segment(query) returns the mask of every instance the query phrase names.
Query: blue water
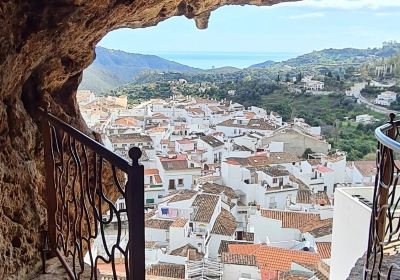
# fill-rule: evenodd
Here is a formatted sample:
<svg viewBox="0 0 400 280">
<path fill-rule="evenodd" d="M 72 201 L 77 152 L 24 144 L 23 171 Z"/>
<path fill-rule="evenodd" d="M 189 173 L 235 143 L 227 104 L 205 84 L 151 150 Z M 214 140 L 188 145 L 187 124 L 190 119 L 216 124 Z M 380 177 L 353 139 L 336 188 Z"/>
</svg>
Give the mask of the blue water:
<svg viewBox="0 0 400 280">
<path fill-rule="evenodd" d="M 279 52 L 256 53 L 252 52 L 248 53 L 240 52 L 168 52 L 166 53 L 157 53 L 157 55 L 163 58 L 184 64 L 193 67 L 204 69 L 210 69 L 213 67 L 219 68 L 217 67 L 231 66 L 239 68 L 245 68 L 255 64 L 270 60 L 278 62 L 297 57 L 301 53 Z"/>
</svg>

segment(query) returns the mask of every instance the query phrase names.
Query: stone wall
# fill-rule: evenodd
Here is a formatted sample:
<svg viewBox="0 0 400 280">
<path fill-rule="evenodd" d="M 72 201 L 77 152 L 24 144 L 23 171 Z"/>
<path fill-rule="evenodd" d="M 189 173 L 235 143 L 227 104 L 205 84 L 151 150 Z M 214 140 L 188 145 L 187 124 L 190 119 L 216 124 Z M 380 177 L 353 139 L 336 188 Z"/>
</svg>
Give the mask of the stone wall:
<svg viewBox="0 0 400 280">
<path fill-rule="evenodd" d="M 154 25 L 170 17 L 180 15 L 195 19 L 197 27 L 206 29 L 211 11 L 225 4 L 241 4 L 270 5 L 289 0 L 120 0 L 57 0 L 53 1 L 37 0 L 5 0 L 0 2 L 0 197 L 0 279 L 25 279 L 39 270 L 41 241 L 40 232 L 45 225 L 44 186 L 42 155 L 42 139 L 37 127 L 37 117 L 34 110 L 45 99 L 51 104 L 50 111 L 89 135 L 91 134 L 81 117 L 76 101 L 75 94 L 80 81 L 82 72 L 94 59 L 94 46 L 107 32 L 122 27 L 138 28 Z"/>
</svg>

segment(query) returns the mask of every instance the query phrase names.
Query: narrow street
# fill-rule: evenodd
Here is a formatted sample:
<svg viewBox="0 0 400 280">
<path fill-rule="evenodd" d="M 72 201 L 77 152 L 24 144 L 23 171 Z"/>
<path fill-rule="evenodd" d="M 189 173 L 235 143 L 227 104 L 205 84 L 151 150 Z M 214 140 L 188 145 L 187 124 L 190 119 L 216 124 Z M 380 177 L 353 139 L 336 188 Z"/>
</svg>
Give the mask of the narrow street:
<svg viewBox="0 0 400 280">
<path fill-rule="evenodd" d="M 356 83 L 350 90 L 351 94 L 356 98 L 359 103 L 363 104 L 368 108 L 378 113 L 386 114 L 387 115 L 391 113 L 393 113 L 397 114 L 400 112 L 393 110 L 391 110 L 387 108 L 374 104 L 361 95 L 361 90 L 365 88 L 366 84 L 367 83 Z"/>
</svg>

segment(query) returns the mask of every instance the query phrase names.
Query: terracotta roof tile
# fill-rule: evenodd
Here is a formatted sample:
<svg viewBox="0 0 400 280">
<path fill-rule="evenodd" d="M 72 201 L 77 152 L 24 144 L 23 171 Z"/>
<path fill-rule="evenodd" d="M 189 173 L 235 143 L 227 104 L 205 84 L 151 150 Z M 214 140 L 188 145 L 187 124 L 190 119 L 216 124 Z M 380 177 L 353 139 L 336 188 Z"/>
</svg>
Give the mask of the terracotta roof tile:
<svg viewBox="0 0 400 280">
<path fill-rule="evenodd" d="M 212 234 L 216 234 L 228 236 L 232 236 L 235 232 L 237 227 L 237 223 L 235 217 L 228 211 L 224 209 L 221 209 L 221 211 L 216 220 L 214 224 L 211 232 Z"/>
<path fill-rule="evenodd" d="M 249 245 L 247 244 L 252 244 L 252 242 L 248 242 L 243 240 L 244 241 L 238 240 L 221 240 L 220 245 L 218 250 L 218 254 L 221 255 L 224 253 L 228 252 L 228 245 L 231 244 L 244 244 Z"/>
<path fill-rule="evenodd" d="M 325 219 L 321 220 L 316 220 L 318 221 L 311 220 L 309 221 L 299 228 L 301 232 L 308 232 L 316 238 L 332 234 L 332 231 L 333 219 Z"/>
<path fill-rule="evenodd" d="M 206 182 L 201 187 L 201 188 L 203 191 L 203 193 L 220 194 L 222 193 L 226 195 L 229 199 L 233 199 L 238 197 L 234 190 L 232 188 L 225 186 L 219 184 Z"/>
<path fill-rule="evenodd" d="M 145 227 L 150 228 L 159 229 L 168 230 L 173 222 L 172 220 L 155 219 L 153 218 L 154 219 L 149 219 L 145 221 Z"/>
<path fill-rule="evenodd" d="M 287 249 L 267 246 L 262 244 L 252 245 L 247 245 L 230 244 L 228 247 L 229 253 L 249 255 L 254 255 L 256 258 L 257 265 L 260 269 L 264 270 L 273 271 L 287 271 L 291 269 L 292 262 L 298 262 L 313 265 L 317 265 L 320 261 L 320 257 L 317 253 L 294 250 Z"/>
<path fill-rule="evenodd" d="M 154 175 L 159 174 L 159 170 L 157 169 L 145 169 L 144 171 L 144 175 Z"/>
<path fill-rule="evenodd" d="M 322 259 L 330 259 L 331 257 L 331 242 L 316 242 L 317 248 L 320 255 Z"/>
<path fill-rule="evenodd" d="M 177 202 L 191 199 L 192 198 L 197 194 L 197 192 L 192 190 L 180 190 L 173 194 L 172 193 L 172 197 L 169 201 L 170 203 L 175 202 Z"/>
<path fill-rule="evenodd" d="M 222 263 L 229 264 L 243 265 L 250 266 L 256 266 L 256 256 L 252 255 L 239 254 L 227 253 L 222 253 L 221 259 Z"/>
<path fill-rule="evenodd" d="M 203 141 L 212 147 L 217 147 L 222 146 L 225 144 L 213 136 L 209 135 L 210 136 L 204 136 L 200 138 Z"/>
<path fill-rule="evenodd" d="M 183 227 L 187 224 L 188 220 L 189 219 L 183 218 L 176 218 L 178 219 L 174 220 L 170 227 Z"/>
<path fill-rule="evenodd" d="M 200 222 L 209 223 L 217 205 L 219 198 L 219 196 L 208 194 L 198 194 L 192 204 L 192 207 L 195 207 L 194 215 L 192 220 L 196 222 Z"/>
<path fill-rule="evenodd" d="M 142 142 L 149 143 L 151 144 L 153 142 L 149 135 L 143 135 L 139 133 L 131 133 L 129 134 L 118 134 L 110 135 L 109 138 L 110 142 L 114 144 L 117 143 L 133 143 Z"/>
<path fill-rule="evenodd" d="M 308 189 L 299 189 L 297 193 L 296 202 L 302 204 L 312 204 L 327 205 L 331 205 L 331 203 L 327 194 L 327 192 L 323 191 L 319 191 L 315 193 L 311 190 L 307 188 Z"/>
<path fill-rule="evenodd" d="M 185 257 L 188 257 L 188 254 L 191 254 L 190 260 L 200 260 L 202 259 L 204 255 L 202 253 L 198 252 L 196 248 L 192 245 L 191 244 L 187 244 L 172 251 L 171 251 L 170 255 Z"/>
<path fill-rule="evenodd" d="M 185 265 L 169 264 L 155 264 L 150 266 L 150 267 L 146 269 L 146 274 L 149 275 L 164 277 L 167 277 L 179 279 L 184 279 L 185 277 Z"/>
<path fill-rule="evenodd" d="M 354 165 L 364 177 L 366 177 L 375 176 L 377 171 L 376 166 L 376 161 L 354 161 Z"/>
<path fill-rule="evenodd" d="M 308 222 L 312 220 L 313 221 L 317 221 L 321 220 L 319 214 L 315 214 L 302 212 L 284 211 L 278 210 L 272 210 L 262 209 L 260 214 L 264 217 L 268 218 L 282 221 L 282 227 L 285 228 L 296 228 L 300 229 L 303 226 Z"/>
</svg>

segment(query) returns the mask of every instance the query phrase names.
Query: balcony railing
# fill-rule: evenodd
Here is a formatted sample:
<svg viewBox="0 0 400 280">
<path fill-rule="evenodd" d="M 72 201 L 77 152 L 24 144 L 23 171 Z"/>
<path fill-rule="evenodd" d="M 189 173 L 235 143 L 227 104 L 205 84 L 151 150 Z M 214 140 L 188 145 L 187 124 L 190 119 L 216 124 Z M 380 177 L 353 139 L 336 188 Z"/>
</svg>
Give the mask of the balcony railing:
<svg viewBox="0 0 400 280">
<path fill-rule="evenodd" d="M 399 133 L 400 121 L 394 121 L 395 115 L 391 113 L 389 122 L 375 130 L 375 135 L 379 142 L 378 144 L 376 165 L 377 171 L 375 182 L 368 246 L 364 272 L 364 279 L 399 279 L 400 270 L 399 266 L 400 226 L 400 196 L 397 187 L 400 174 L 400 165 L 398 161 L 400 152 Z"/>
<path fill-rule="evenodd" d="M 83 272 L 89 268 L 90 279 L 100 279 L 97 266 L 99 262 L 109 264 L 112 270 L 112 279 L 119 279 L 117 275 L 117 255 L 122 255 L 124 260 L 125 279 L 133 280 L 145 280 L 144 197 L 144 169 L 138 162 L 142 152 L 137 148 L 133 148 L 128 152 L 133 163 L 129 163 L 100 144 L 51 114 L 47 110 L 39 109 L 44 145 L 44 155 L 46 188 L 47 220 L 46 243 L 43 252 L 43 264 L 49 252 L 52 256 L 57 256 L 71 279 L 81 279 Z M 117 231 L 117 239 L 111 243 L 106 237 L 105 228 L 112 223 Z M 91 248 L 95 239 L 101 240 L 105 253 L 97 256 Z M 127 243 L 122 241 L 123 224 L 124 216 L 128 218 L 129 239 Z M 120 196 L 126 200 L 126 209 L 117 209 L 114 203 Z M 103 215 L 109 213 L 108 218 L 103 220 Z"/>
</svg>

